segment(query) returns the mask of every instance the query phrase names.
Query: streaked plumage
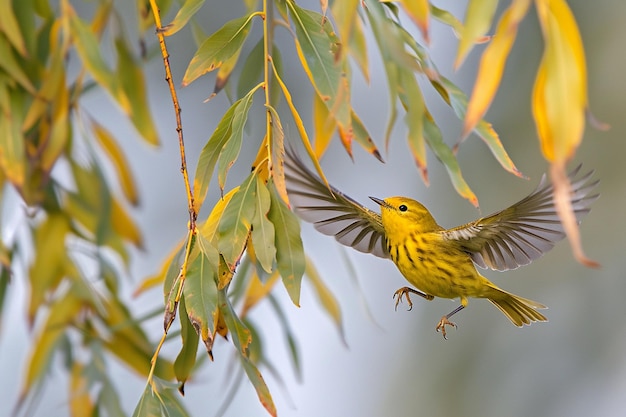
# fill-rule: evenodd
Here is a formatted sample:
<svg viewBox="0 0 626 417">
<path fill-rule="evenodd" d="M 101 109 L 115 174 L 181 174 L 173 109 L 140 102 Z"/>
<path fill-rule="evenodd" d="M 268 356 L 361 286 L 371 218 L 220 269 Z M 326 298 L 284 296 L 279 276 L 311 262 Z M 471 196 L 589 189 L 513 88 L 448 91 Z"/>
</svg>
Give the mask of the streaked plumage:
<svg viewBox="0 0 626 417">
<path fill-rule="evenodd" d="M 547 320 L 537 309 L 546 308 L 539 303 L 516 296 L 500 289 L 480 274 L 474 266 L 503 271 L 525 265 L 540 257 L 565 235 L 552 201 L 552 186 L 544 175 L 538 187 L 527 197 L 504 210 L 459 227 L 446 229 L 438 225 L 429 211 L 417 201 L 403 197 L 393 197 L 383 200 L 371 197 L 381 208 L 381 214 L 374 212 L 332 187 L 328 187 L 311 171 L 307 168 L 292 150 L 287 150 L 285 169 L 289 197 L 296 213 L 323 234 L 333 236 L 341 243 L 361 251 L 392 260 L 409 283 L 418 289 L 404 287 L 395 292 L 396 307 L 404 296 L 411 307 L 409 292 L 430 300 L 435 297 L 460 298 L 461 306 L 442 318 L 436 327 L 445 335 L 445 325 L 455 325 L 447 319 L 467 305 L 468 297 L 486 298 L 495 305 L 517 326 Z M 580 166 L 570 173 L 572 207 L 579 221 L 590 209 L 590 205 L 599 195 L 591 193 L 599 181 L 590 181 L 593 171 L 576 178 L 580 170 Z"/>
</svg>

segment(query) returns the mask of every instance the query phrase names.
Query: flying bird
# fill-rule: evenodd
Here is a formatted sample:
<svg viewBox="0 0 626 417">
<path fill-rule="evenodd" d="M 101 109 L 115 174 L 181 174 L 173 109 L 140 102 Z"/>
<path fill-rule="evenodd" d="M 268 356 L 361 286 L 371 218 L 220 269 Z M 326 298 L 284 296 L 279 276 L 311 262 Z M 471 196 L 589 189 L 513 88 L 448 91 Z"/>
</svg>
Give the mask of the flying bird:
<svg viewBox="0 0 626 417">
<path fill-rule="evenodd" d="M 395 308 L 405 297 L 410 310 L 413 304 L 410 295 L 417 295 L 429 301 L 437 297 L 461 300 L 459 306 L 441 318 L 435 327 L 446 339 L 446 326 L 456 327 L 450 318 L 468 305 L 468 298 L 486 298 L 494 305 L 517 327 L 547 320 L 538 310 L 547 308 L 539 303 L 504 291 L 480 274 L 476 267 L 505 271 L 529 264 L 551 249 L 565 234 L 553 203 L 553 187 L 544 174 L 537 188 L 529 195 L 506 209 L 458 227 L 446 229 L 439 225 L 426 207 L 417 201 L 406 197 L 371 198 L 380 208 L 380 214 L 369 209 L 330 185 L 326 185 L 318 176 L 305 166 L 293 149 L 288 149 L 285 158 L 285 174 L 290 202 L 299 217 L 312 224 L 321 233 L 334 237 L 340 244 L 383 258 L 389 258 L 412 287 L 406 286 L 394 292 Z M 590 211 L 590 205 L 600 196 L 592 193 L 599 181 L 591 179 L 593 171 L 580 176 L 581 164 L 568 175 L 571 186 L 571 204 L 578 221 Z"/>
</svg>

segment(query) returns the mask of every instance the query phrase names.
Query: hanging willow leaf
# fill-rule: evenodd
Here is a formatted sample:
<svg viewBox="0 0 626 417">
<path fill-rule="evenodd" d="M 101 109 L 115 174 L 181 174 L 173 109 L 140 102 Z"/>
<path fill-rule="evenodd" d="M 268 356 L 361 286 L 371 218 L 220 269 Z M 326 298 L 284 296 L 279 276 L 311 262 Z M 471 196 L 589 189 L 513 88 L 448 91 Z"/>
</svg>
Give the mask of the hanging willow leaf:
<svg viewBox="0 0 626 417">
<path fill-rule="evenodd" d="M 182 83 L 183 87 L 188 85 L 204 74 L 220 67 L 222 63 L 233 55 L 239 52 L 250 31 L 252 24 L 252 20 L 255 14 L 254 13 L 229 21 L 209 37 L 202 43 L 192 59 L 185 73 Z"/>
<path fill-rule="evenodd" d="M 255 211 L 256 195 L 256 177 L 254 173 L 251 173 L 234 194 L 226 206 L 219 221 L 217 245 L 220 255 L 221 253 L 229 266 L 233 271 L 240 258 L 247 242 Z"/>
<path fill-rule="evenodd" d="M 270 193 L 267 187 L 260 178 L 256 177 L 256 210 L 253 218 L 251 236 L 256 257 L 261 266 L 266 272 L 271 273 L 276 254 L 274 225 L 268 218 L 268 214 L 271 202 Z"/>
<path fill-rule="evenodd" d="M 268 215 L 269 219 L 274 225 L 276 235 L 276 253 L 278 268 L 282 277 L 283 283 L 293 303 L 299 307 L 301 283 L 305 268 L 305 260 L 302 242 L 300 235 L 300 227 L 297 219 L 279 196 L 275 188 L 270 186 L 271 206 Z"/>
</svg>

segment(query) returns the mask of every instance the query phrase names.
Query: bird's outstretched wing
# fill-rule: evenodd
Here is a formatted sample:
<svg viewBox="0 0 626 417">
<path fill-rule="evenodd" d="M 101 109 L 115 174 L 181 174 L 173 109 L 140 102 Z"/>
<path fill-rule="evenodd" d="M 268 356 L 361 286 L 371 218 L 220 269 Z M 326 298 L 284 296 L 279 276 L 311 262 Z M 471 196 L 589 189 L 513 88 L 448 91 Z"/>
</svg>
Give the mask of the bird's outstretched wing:
<svg viewBox="0 0 626 417">
<path fill-rule="evenodd" d="M 342 244 L 353 248 L 361 252 L 370 253 L 382 258 L 389 258 L 386 242 L 385 233 L 379 214 L 365 207 L 333 187 L 328 187 L 311 171 L 302 162 L 293 149 L 287 148 L 285 158 L 285 174 L 289 198 L 297 215 L 306 221 L 312 223 L 317 230 L 325 235 L 334 236 L 336 240 Z"/>
<path fill-rule="evenodd" d="M 544 174 L 538 187 L 530 195 L 506 209 L 462 226 L 442 231 L 443 237 L 458 242 L 463 250 L 467 251 L 478 266 L 502 271 L 512 269 L 525 265 L 538 258 L 548 251 L 559 241 L 566 236 L 553 203 L 553 187 Z M 598 198 L 598 194 L 590 194 L 599 181 L 589 181 L 594 171 L 575 179 L 581 168 L 580 165 L 568 175 L 571 186 L 571 203 L 578 222 L 589 212 L 591 203 Z"/>
</svg>

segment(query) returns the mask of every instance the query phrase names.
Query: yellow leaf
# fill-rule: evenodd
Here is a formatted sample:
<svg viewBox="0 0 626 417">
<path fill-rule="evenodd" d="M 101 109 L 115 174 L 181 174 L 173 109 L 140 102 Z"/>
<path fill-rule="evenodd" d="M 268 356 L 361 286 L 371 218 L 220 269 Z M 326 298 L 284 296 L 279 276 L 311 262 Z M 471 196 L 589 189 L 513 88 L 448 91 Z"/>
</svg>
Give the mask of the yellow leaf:
<svg viewBox="0 0 626 417">
<path fill-rule="evenodd" d="M 111 331 L 103 340 L 107 349 L 127 365 L 143 376 L 147 376 L 150 369 L 150 359 L 153 347 L 137 321 L 133 320 L 127 307 L 118 300 L 112 299 L 107 301 L 105 305 L 106 311 L 104 318 L 106 328 Z M 156 373 L 158 376 L 169 379 L 174 377 L 173 364 L 160 357 L 157 362 Z"/>
<path fill-rule="evenodd" d="M 572 158 L 583 136 L 587 106 L 586 66 L 583 45 L 574 16 L 564 0 L 536 0 L 536 6 L 545 43 L 545 49 L 534 86 L 532 108 L 543 155 L 551 164 L 551 176 L 554 186 L 554 199 L 556 208 L 577 260 L 584 265 L 594 267 L 599 266 L 596 262 L 586 257 L 583 251 L 577 222 L 570 201 L 570 187 L 565 168 L 566 162 Z"/>
<path fill-rule="evenodd" d="M 77 317 L 83 302 L 73 292 L 69 291 L 51 304 L 48 309 L 50 312 L 43 325 L 37 332 L 36 336 L 33 339 L 32 348 L 25 375 L 23 382 L 22 397 L 33 388 L 35 383 L 41 378 L 49 367 L 52 356 L 59 340 L 64 333 L 66 329 Z M 40 256 L 41 252 L 36 251 Z"/>
<path fill-rule="evenodd" d="M 290 91 L 284 83 L 277 70 L 272 60 L 270 60 L 274 74 L 292 114 L 294 120 L 304 146 L 313 163 L 318 174 L 326 186 L 328 182 L 323 172 L 319 163 L 319 159 L 315 155 L 315 153 L 312 147 L 301 117 L 294 104 L 293 103 Z M 288 205 L 288 200 L 284 202 Z"/>
<path fill-rule="evenodd" d="M 113 136 L 105 127 L 93 120 L 91 120 L 92 127 L 95 137 L 103 149 L 109 157 L 116 171 L 119 178 L 122 191 L 131 204 L 136 205 L 139 203 L 138 193 L 135 186 L 134 179 L 130 170 L 130 166 L 121 149 Z"/>
<path fill-rule="evenodd" d="M 582 41 L 573 15 L 564 0 L 537 0 L 536 5 L 545 43 L 545 49 L 534 86 L 532 107 L 542 151 L 548 161 L 563 164 L 572 157 L 581 140 L 584 128 L 587 103 L 586 66 Z"/>
<path fill-rule="evenodd" d="M 215 235 L 223 213 L 225 208 L 228 204 L 233 196 L 240 188 L 236 187 L 228 192 L 224 197 L 217 201 L 208 217 L 206 221 L 198 225 L 198 228 L 201 234 L 212 244 L 216 245 Z"/>
<path fill-rule="evenodd" d="M 43 171 L 47 173 L 51 171 L 60 156 L 67 148 L 70 137 L 70 124 L 69 111 L 70 107 L 69 100 L 69 90 L 62 87 L 52 102 L 51 111 L 51 124 L 48 139 L 41 150 L 41 167 Z"/>
<path fill-rule="evenodd" d="M 361 120 L 354 110 L 352 110 L 352 114 L 353 137 L 362 148 L 371 154 L 381 162 L 384 163 L 384 161 L 377 147 L 373 141 L 369 133 Z"/>
<path fill-rule="evenodd" d="M 268 168 L 270 158 L 269 153 L 270 153 L 268 136 L 266 135 L 263 140 L 262 146 L 260 146 L 256 157 L 254 162 L 253 162 L 251 170 L 256 172 L 257 177 L 258 177 L 265 182 L 269 179 L 269 166 Z"/>
<path fill-rule="evenodd" d="M 65 81 L 66 77 L 65 71 L 67 52 L 66 45 L 53 42 L 50 48 L 49 58 L 49 63 L 46 68 L 42 70 L 40 89 L 35 94 L 38 99 L 33 101 L 30 105 L 22 125 L 22 131 L 27 131 L 34 127 L 47 113 L 49 110 L 50 103 L 56 102 L 59 94 L 67 93 Z M 52 27 L 59 27 L 58 22 Z"/>
<path fill-rule="evenodd" d="M 571 197 L 571 187 L 564 164 L 556 162 L 551 165 L 550 172 L 551 178 L 554 188 L 554 201 L 556 209 L 570 243 L 574 256 L 578 262 L 589 267 L 599 267 L 600 264 L 586 256 L 583 250 L 578 227 L 578 222 L 572 208 Z"/>
<path fill-rule="evenodd" d="M 333 19 L 336 23 L 339 37 L 344 45 L 351 41 L 355 34 L 355 29 L 360 21 L 358 14 L 359 0 L 342 0 L 342 1 L 334 1 L 331 7 Z M 342 55 L 346 53 L 346 48 L 341 48 L 339 52 Z M 343 55 L 342 57 L 339 59 L 343 59 Z"/>
<path fill-rule="evenodd" d="M 314 147 L 315 153 L 318 159 L 321 158 L 329 145 L 337 125 L 336 121 L 331 116 L 329 110 L 317 94 L 313 94 L 313 120 L 315 135 Z"/>
<path fill-rule="evenodd" d="M 498 0 L 471 0 L 468 5 L 466 13 L 465 24 L 462 31 L 458 50 L 454 66 L 455 68 L 459 68 L 466 56 L 477 42 L 480 41 L 491 26 L 493 16 L 497 8 Z"/>
<path fill-rule="evenodd" d="M 286 187 L 284 167 L 284 162 L 285 146 L 284 141 L 285 139 L 284 130 L 278 113 L 272 105 L 267 107 L 271 117 L 271 135 L 269 159 L 269 166 L 274 184 L 283 201 L 287 202 L 289 201 Z M 267 183 L 266 179 L 263 183 Z"/>
<path fill-rule="evenodd" d="M 405 11 L 418 27 L 426 43 L 430 43 L 429 34 L 429 25 L 430 9 L 428 0 L 400 0 L 400 3 Z"/>
<path fill-rule="evenodd" d="M 58 286 L 71 263 L 66 251 L 65 242 L 71 228 L 68 218 L 60 214 L 52 214 L 39 225 L 34 234 L 34 249 L 37 254 L 29 270 L 29 275 L 31 288 L 30 303 L 28 312 L 29 320 L 33 321 L 36 313 L 42 305 L 47 294 Z"/>
<path fill-rule="evenodd" d="M 244 303 L 239 317 L 245 317 L 249 310 L 254 307 L 257 303 L 269 294 L 280 277 L 279 271 L 274 271 L 265 282 L 261 281 L 255 272 L 250 279 L 248 287 L 244 299 Z"/>
<path fill-rule="evenodd" d="M 76 417 L 83 416 L 93 416 L 94 405 L 89 394 L 89 390 L 88 381 L 85 375 L 85 369 L 83 365 L 75 361 L 70 372 L 69 406 L 72 416 Z"/>
<path fill-rule="evenodd" d="M 162 265 L 160 270 L 156 273 L 143 279 L 134 291 L 133 293 L 133 297 L 137 297 L 147 290 L 155 286 L 163 283 L 166 276 L 167 272 L 175 257 L 179 254 L 183 244 L 183 242 L 179 242 L 174 248 L 168 255 Z"/>
<path fill-rule="evenodd" d="M 491 103 L 500 83 L 506 61 L 516 37 L 519 24 L 526 14 L 531 0 L 516 0 L 502 16 L 497 27 L 494 37 L 482 55 L 477 77 L 465 117 L 462 138 L 466 137 L 483 117 Z"/>
<path fill-rule="evenodd" d="M 111 225 L 116 234 L 127 239 L 141 249 L 143 246 L 143 241 L 141 233 L 139 229 L 123 207 L 117 200 L 116 198 L 112 196 L 111 201 Z"/>
<path fill-rule="evenodd" d="M 19 110 L 17 99 L 11 92 L 6 84 L 2 83 L 0 86 L 0 167 L 4 172 L 6 178 L 19 188 L 23 187 L 26 180 L 26 163 L 25 140 L 20 128 L 22 123 L 23 116 Z"/>
</svg>

